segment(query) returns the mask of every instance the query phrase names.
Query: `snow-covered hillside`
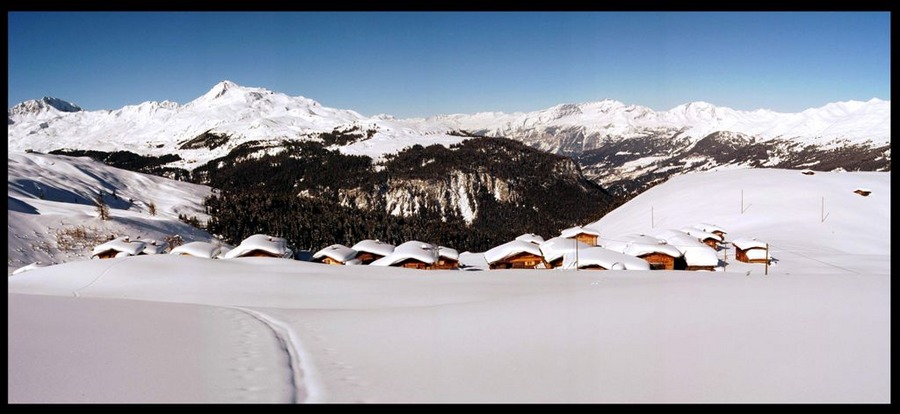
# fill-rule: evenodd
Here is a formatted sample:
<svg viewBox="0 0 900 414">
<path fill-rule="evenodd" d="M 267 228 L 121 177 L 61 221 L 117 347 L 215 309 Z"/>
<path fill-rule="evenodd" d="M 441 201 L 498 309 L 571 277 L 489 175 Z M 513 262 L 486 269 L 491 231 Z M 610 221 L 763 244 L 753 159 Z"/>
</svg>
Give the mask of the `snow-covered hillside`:
<svg viewBox="0 0 900 414">
<path fill-rule="evenodd" d="M 600 230 L 603 235 L 612 237 L 634 233 L 652 234 L 667 229 L 678 229 L 698 223 L 712 223 L 728 230 L 727 240 L 743 237 L 755 237 L 770 244 L 771 255 L 779 259 L 775 267 L 809 257 L 844 268 L 862 267 L 874 271 L 883 266 L 889 273 L 891 239 L 890 220 L 891 174 L 880 172 L 817 172 L 813 175 L 804 175 L 800 171 L 773 169 L 738 169 L 690 174 L 676 177 L 643 193 L 589 226 Z M 858 187 L 872 191 L 867 197 L 854 192 Z"/>
<path fill-rule="evenodd" d="M 163 255 L 74 262 L 24 272 L 8 278 L 8 401 L 247 402 L 510 401 L 666 402 L 891 402 L 890 173 L 817 173 L 810 177 L 791 170 L 744 170 L 694 174 L 670 180 L 626 204 L 596 223 L 603 237 L 678 228 L 706 221 L 728 230 L 726 240 L 751 236 L 770 243 L 775 263 L 763 277 L 764 264 L 730 263 L 726 272 L 513 270 L 463 272 L 327 265 L 272 258 L 204 259 Z M 480 254 L 464 252 L 460 260 L 478 262 Z M 853 193 L 859 186 L 872 192 L 866 197 Z M 821 196 L 826 200 L 824 223 L 820 213 Z"/>
<path fill-rule="evenodd" d="M 8 268 L 12 269 L 37 261 L 44 265 L 86 259 L 89 255 L 94 242 L 115 235 L 163 240 L 168 236 L 179 235 L 187 241 L 199 240 L 212 241 L 210 235 L 179 220 L 177 216 L 196 217 L 202 221 L 207 219 L 202 203 L 203 198 L 212 192 L 209 187 L 113 168 L 89 159 L 31 153 L 9 152 L 8 160 Z M 110 210 L 110 221 L 100 220 L 93 200 L 102 192 Z M 155 205 L 156 215 L 150 215 L 150 204 Z"/>
</svg>

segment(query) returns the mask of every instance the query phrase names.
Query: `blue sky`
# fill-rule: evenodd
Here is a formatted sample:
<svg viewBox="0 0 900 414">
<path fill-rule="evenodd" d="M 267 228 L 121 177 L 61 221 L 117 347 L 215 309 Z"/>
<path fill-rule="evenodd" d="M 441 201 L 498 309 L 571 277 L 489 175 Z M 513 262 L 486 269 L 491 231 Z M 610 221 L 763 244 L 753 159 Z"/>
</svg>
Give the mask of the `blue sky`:
<svg viewBox="0 0 900 414">
<path fill-rule="evenodd" d="M 8 105 L 49 95 L 76 103 L 86 109 L 112 109 L 149 100 L 189 102 L 223 79 L 317 100 L 327 106 L 355 110 L 367 116 L 385 112 L 400 117 L 487 111 L 531 111 L 562 103 L 595 101 L 608 98 L 662 110 L 695 100 L 746 110 L 765 108 L 790 113 L 836 101 L 890 99 L 890 13 L 849 12 L 778 13 L 594 12 L 323 13 L 199 12 L 157 13 L 19 13 L 8 13 L 9 47 Z"/>
</svg>

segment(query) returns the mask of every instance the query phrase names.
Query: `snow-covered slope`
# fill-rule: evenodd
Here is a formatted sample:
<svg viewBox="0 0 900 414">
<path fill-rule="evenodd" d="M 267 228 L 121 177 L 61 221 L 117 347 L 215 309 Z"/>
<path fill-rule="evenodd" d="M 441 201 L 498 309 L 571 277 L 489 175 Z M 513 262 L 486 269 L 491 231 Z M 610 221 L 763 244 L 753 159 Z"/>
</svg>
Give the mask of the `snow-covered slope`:
<svg viewBox="0 0 900 414">
<path fill-rule="evenodd" d="M 728 230 L 726 240 L 752 236 L 769 242 L 775 262 L 764 277 L 762 264 L 729 263 L 727 272 L 511 270 L 469 272 L 416 270 L 365 266 L 331 266 L 273 258 L 204 259 L 164 255 L 75 262 L 27 271 L 8 278 L 9 401 L 374 402 L 382 401 L 531 402 L 885 402 L 891 401 L 890 173 L 817 173 L 811 177 L 789 170 L 746 170 L 693 174 L 670 180 L 626 204 L 593 225 L 605 237 L 709 223 Z M 462 262 L 478 261 L 481 254 L 461 253 Z M 853 192 L 858 186 L 872 190 L 866 198 Z M 819 212 L 821 196 L 826 198 L 824 223 Z"/>
<path fill-rule="evenodd" d="M 196 217 L 203 222 L 208 218 L 202 205 L 203 198 L 211 193 L 210 187 L 176 181 L 114 168 L 89 159 L 31 153 L 9 152 L 8 160 L 8 268 L 13 269 L 39 260 L 44 265 L 88 258 L 92 247 L 99 241 L 105 241 L 111 235 L 138 237 L 162 240 L 169 236 L 179 235 L 186 241 L 200 240 L 209 241 L 214 240 L 210 235 L 179 220 L 177 216 Z M 93 200 L 102 192 L 110 210 L 110 221 L 100 220 Z M 156 215 L 150 215 L 151 203 L 155 207 Z"/>
<path fill-rule="evenodd" d="M 810 258 L 844 268 L 874 266 L 872 271 L 883 265 L 888 272 L 891 242 L 890 218 L 891 174 L 884 172 L 819 172 L 808 176 L 794 170 L 765 169 L 740 169 L 689 174 L 676 177 L 641 194 L 589 226 L 599 229 L 604 238 L 635 233 L 653 234 L 668 229 L 679 229 L 699 223 L 711 223 L 728 230 L 726 240 L 755 237 L 770 244 L 771 255 L 779 259 L 775 267 Z M 865 197 L 853 192 L 860 187 L 871 189 L 871 194 Z"/>
</svg>

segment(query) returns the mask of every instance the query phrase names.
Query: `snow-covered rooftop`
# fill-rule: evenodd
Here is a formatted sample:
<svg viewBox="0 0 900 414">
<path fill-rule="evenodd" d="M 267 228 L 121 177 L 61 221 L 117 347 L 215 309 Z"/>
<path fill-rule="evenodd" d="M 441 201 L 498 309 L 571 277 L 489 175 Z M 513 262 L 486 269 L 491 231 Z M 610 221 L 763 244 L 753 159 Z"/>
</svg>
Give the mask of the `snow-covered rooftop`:
<svg viewBox="0 0 900 414">
<path fill-rule="evenodd" d="M 591 266 L 600 266 L 609 270 L 651 270 L 648 262 L 640 258 L 606 249 L 601 247 L 593 247 L 589 246 L 585 249 L 580 249 L 577 253 L 573 250 L 565 253 L 563 256 L 563 269 L 568 269 L 583 268 Z"/>
<path fill-rule="evenodd" d="M 576 244 L 579 252 L 591 247 L 583 242 L 577 241 L 559 236 L 549 239 L 539 246 L 545 260 L 551 262 L 560 258 L 565 254 L 576 249 Z"/>
<path fill-rule="evenodd" d="M 562 230 L 560 237 L 569 238 L 574 237 L 580 234 L 584 234 L 598 236 L 601 234 L 597 229 L 589 227 L 576 226 Z"/>
<path fill-rule="evenodd" d="M 696 236 L 690 235 L 680 231 L 671 229 L 657 233 L 656 237 L 665 240 L 669 246 L 676 248 L 683 254 L 685 261 L 688 266 L 718 266 L 718 258 L 714 249 L 699 241 Z"/>
<path fill-rule="evenodd" d="M 630 234 L 630 235 L 608 238 L 602 238 L 598 240 L 598 245 L 611 250 L 633 256 L 640 256 L 655 253 L 660 253 L 675 257 L 681 257 L 682 253 L 676 248 L 669 245 L 665 240 L 641 234 Z"/>
<path fill-rule="evenodd" d="M 448 259 L 455 260 L 459 260 L 459 252 L 455 249 L 443 246 L 438 246 L 438 256 Z"/>
<path fill-rule="evenodd" d="M 221 255 L 222 246 L 207 242 L 199 241 L 195 241 L 173 248 L 169 254 L 178 255 L 187 255 L 202 258 L 215 258 Z"/>
<path fill-rule="evenodd" d="M 145 254 L 165 254 L 167 249 L 168 249 L 169 245 L 166 241 L 161 241 L 150 239 L 144 240 L 145 244 L 145 249 L 140 253 Z"/>
<path fill-rule="evenodd" d="M 339 262 L 345 263 L 354 258 L 358 252 L 352 248 L 339 244 L 333 244 L 320 250 L 313 255 L 313 259 L 319 259 L 327 257 Z"/>
<path fill-rule="evenodd" d="M 433 264 L 436 260 L 438 247 L 428 243 L 413 240 L 403 243 L 396 247 L 392 253 L 373 262 L 369 265 L 380 266 L 391 266 L 408 259 L 416 260 L 428 264 Z"/>
<path fill-rule="evenodd" d="M 132 256 L 140 253 L 145 249 L 146 245 L 143 241 L 133 240 L 129 237 L 121 237 L 101 244 L 93 248 L 92 252 L 92 256 L 95 256 L 101 253 L 112 250 Z"/>
<path fill-rule="evenodd" d="M 716 232 L 720 232 L 724 234 L 728 233 L 721 227 L 714 224 L 704 223 L 698 223 L 690 227 L 696 228 L 710 233 Z"/>
<path fill-rule="evenodd" d="M 732 241 L 731 244 L 743 250 L 757 248 L 764 249 L 768 246 L 766 243 L 755 239 L 756 238 L 740 238 Z"/>
<path fill-rule="evenodd" d="M 689 235 L 693 236 L 697 238 L 701 241 L 708 239 L 713 239 L 720 242 L 723 241 L 723 237 L 713 233 L 694 227 L 687 227 L 680 230 Z"/>
<path fill-rule="evenodd" d="M 527 233 L 519 236 L 514 239 L 517 240 L 528 242 L 540 245 L 545 241 L 542 236 L 535 234 L 531 233 Z"/>
<path fill-rule="evenodd" d="M 354 244 L 351 248 L 361 253 L 366 252 L 381 256 L 386 256 L 390 254 L 394 251 L 395 247 L 391 244 L 378 240 L 366 239 Z"/>
<path fill-rule="evenodd" d="M 259 250 L 270 254 L 277 257 L 290 258 L 293 254 L 292 250 L 288 248 L 286 239 L 262 234 L 257 234 L 249 237 L 242 241 L 241 244 L 223 255 L 222 257 L 227 259 L 241 257 L 255 250 Z"/>
<path fill-rule="evenodd" d="M 529 253 L 538 256 L 543 256 L 540 247 L 536 244 L 519 240 L 513 240 L 484 252 L 484 256 L 488 264 L 493 264 L 509 257 L 522 253 Z"/>
</svg>

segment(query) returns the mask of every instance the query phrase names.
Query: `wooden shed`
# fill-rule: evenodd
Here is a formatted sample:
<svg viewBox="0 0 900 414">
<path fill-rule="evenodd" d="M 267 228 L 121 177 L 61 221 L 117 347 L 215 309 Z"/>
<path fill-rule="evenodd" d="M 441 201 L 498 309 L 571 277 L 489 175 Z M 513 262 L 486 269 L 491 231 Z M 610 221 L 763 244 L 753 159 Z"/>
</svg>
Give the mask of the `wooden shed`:
<svg viewBox="0 0 900 414">
<path fill-rule="evenodd" d="M 598 230 L 577 226 L 575 227 L 568 228 L 562 231 L 560 237 L 577 240 L 590 246 L 597 246 L 598 238 L 600 234 Z"/>
<path fill-rule="evenodd" d="M 321 249 L 312 256 L 312 261 L 333 265 L 344 265 L 355 259 L 357 253 L 355 250 L 341 244 L 334 244 Z"/>
<path fill-rule="evenodd" d="M 432 269 L 437 270 L 454 270 L 459 268 L 459 254 L 457 250 L 448 247 L 438 246 L 438 257 L 432 266 Z"/>
<path fill-rule="evenodd" d="M 378 240 L 367 239 L 359 242 L 352 246 L 351 248 L 357 252 L 356 260 L 357 258 L 361 264 L 369 264 L 394 252 L 395 246 Z"/>
<path fill-rule="evenodd" d="M 101 244 L 93 248 L 91 258 L 102 259 L 106 259 L 119 257 L 134 256 L 139 255 L 145 249 L 146 245 L 143 241 L 132 240 L 128 236 L 117 238 Z"/>
<path fill-rule="evenodd" d="M 293 258 L 293 251 L 287 247 L 287 239 L 261 234 L 257 234 L 248 237 L 242 241 L 240 245 L 222 255 L 222 258 L 228 259 L 244 257 L 261 257 L 284 258 Z"/>
<path fill-rule="evenodd" d="M 386 266 L 425 270 L 434 269 L 454 268 L 458 267 L 458 252 L 455 257 L 450 253 L 456 253 L 455 250 L 437 246 L 431 244 L 413 240 L 401 244 L 395 248 L 391 254 L 371 262 L 370 265 L 375 266 Z M 445 250 L 441 256 L 441 249 Z M 438 264 L 441 260 L 445 261 L 441 264 Z"/>
<path fill-rule="evenodd" d="M 732 244 L 735 248 L 735 256 L 736 260 L 747 263 L 766 263 L 768 260 L 768 251 L 766 243 L 753 239 L 739 239 L 732 241 Z"/>
<path fill-rule="evenodd" d="M 853 192 L 860 195 L 865 197 L 871 194 L 872 191 L 868 189 L 862 188 L 858 188 L 853 191 Z"/>
<path fill-rule="evenodd" d="M 493 248 L 484 253 L 485 259 L 489 265 L 490 269 L 534 269 L 540 266 L 546 267 L 540 247 L 536 244 L 519 240 L 518 239 Z"/>
</svg>

